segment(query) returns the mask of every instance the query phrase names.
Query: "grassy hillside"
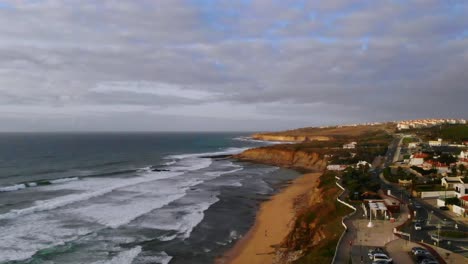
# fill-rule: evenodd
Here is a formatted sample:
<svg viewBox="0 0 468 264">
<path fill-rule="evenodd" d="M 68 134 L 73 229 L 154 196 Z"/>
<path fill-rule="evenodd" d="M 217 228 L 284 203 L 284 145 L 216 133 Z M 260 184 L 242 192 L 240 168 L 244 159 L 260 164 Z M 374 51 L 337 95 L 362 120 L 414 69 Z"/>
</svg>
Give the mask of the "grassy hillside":
<svg viewBox="0 0 468 264">
<path fill-rule="evenodd" d="M 313 127 L 302 128 L 284 131 L 278 132 L 266 132 L 261 134 L 275 135 L 282 136 L 330 136 L 336 138 L 343 137 L 341 136 L 350 137 L 355 137 L 371 132 L 380 131 L 382 130 L 392 134 L 396 127 L 394 124 L 386 123 L 380 125 L 370 126 L 366 125 L 352 126 L 338 126 L 321 128 Z"/>
<path fill-rule="evenodd" d="M 446 141 L 451 141 L 455 142 L 468 141 L 468 124 L 463 125 L 459 124 L 457 125 L 444 125 L 427 128 L 421 128 L 409 130 L 409 132 L 414 133 L 419 136 L 424 140 L 433 140 L 439 138 L 441 138 Z"/>
</svg>

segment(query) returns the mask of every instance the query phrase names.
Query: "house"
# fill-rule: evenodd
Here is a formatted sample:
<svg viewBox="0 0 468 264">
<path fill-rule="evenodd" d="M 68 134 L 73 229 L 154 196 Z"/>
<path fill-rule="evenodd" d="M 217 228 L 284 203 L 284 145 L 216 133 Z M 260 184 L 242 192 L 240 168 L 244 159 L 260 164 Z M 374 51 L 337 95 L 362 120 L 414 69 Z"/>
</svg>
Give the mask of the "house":
<svg viewBox="0 0 468 264">
<path fill-rule="evenodd" d="M 442 146 L 442 139 L 440 138 L 436 141 L 430 141 L 427 143 L 431 146 Z"/>
<path fill-rule="evenodd" d="M 467 152 L 461 151 L 461 152 L 458 157 L 460 159 L 467 159 L 468 157 L 468 150 Z"/>
<path fill-rule="evenodd" d="M 426 158 L 430 156 L 424 153 L 418 153 L 411 156 L 410 157 L 410 163 L 409 161 L 410 166 L 421 166 L 424 162 L 424 158 Z"/>
<path fill-rule="evenodd" d="M 441 180 L 441 185 L 445 187 L 447 189 L 454 189 L 454 185 L 459 183 L 463 183 L 463 182 L 460 177 L 443 177 Z"/>
<path fill-rule="evenodd" d="M 409 129 L 410 128 L 409 125 L 405 124 L 399 124 L 401 123 L 397 124 L 398 131 L 399 130 Z"/>
<path fill-rule="evenodd" d="M 347 165 L 331 164 L 329 165 L 327 165 L 327 170 L 334 171 L 342 171 L 346 169 L 347 167 Z"/>
<path fill-rule="evenodd" d="M 441 174 L 445 174 L 450 172 L 450 166 L 444 163 L 439 162 L 435 160 L 429 160 L 424 163 L 432 164 L 432 168 L 437 170 L 437 173 Z"/>
<path fill-rule="evenodd" d="M 343 145 L 343 149 L 355 149 L 355 148 L 357 144 L 357 142 L 350 142 L 352 143 L 345 144 Z"/>
<path fill-rule="evenodd" d="M 463 183 L 463 181 L 460 183 L 458 183 L 454 184 L 455 194 L 458 198 L 468 195 L 468 183 Z"/>
<path fill-rule="evenodd" d="M 418 142 L 412 142 L 408 144 L 408 148 L 413 149 L 411 148 L 415 148 L 420 144 Z"/>
</svg>

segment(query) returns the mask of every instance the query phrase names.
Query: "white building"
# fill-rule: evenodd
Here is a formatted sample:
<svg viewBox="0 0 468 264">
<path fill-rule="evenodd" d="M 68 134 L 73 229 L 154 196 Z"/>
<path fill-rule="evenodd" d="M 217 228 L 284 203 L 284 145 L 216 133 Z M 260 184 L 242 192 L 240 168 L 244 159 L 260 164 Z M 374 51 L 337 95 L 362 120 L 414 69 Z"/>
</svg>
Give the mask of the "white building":
<svg viewBox="0 0 468 264">
<path fill-rule="evenodd" d="M 412 142 L 408 144 L 408 147 L 411 148 L 415 148 L 420 144 L 417 142 Z"/>
<path fill-rule="evenodd" d="M 331 165 L 327 165 L 327 170 L 334 171 L 342 171 L 346 169 L 347 167 L 347 165 L 329 164 Z"/>
<path fill-rule="evenodd" d="M 441 185 L 447 189 L 451 189 L 455 188 L 455 184 L 459 184 L 462 183 L 463 185 L 463 182 L 460 177 L 443 177 L 441 180 Z"/>
<path fill-rule="evenodd" d="M 458 159 L 464 159 L 468 158 L 468 150 L 467 152 L 461 151 L 461 152 L 458 157 L 460 158 Z"/>
<path fill-rule="evenodd" d="M 343 149 L 355 149 L 355 148 L 357 144 L 357 142 L 350 142 L 352 143 L 345 144 L 343 145 Z"/>
<path fill-rule="evenodd" d="M 458 184 L 454 184 L 455 194 L 458 198 L 459 198 L 463 196 L 467 196 L 468 194 L 468 183 L 456 183 Z"/>
<path fill-rule="evenodd" d="M 431 146 L 442 146 L 442 139 L 440 138 L 436 141 L 430 141 L 427 143 Z"/>
<path fill-rule="evenodd" d="M 424 162 L 424 158 L 427 156 L 423 154 L 415 154 L 410 157 L 410 160 L 409 165 L 412 166 L 421 166 Z"/>
</svg>

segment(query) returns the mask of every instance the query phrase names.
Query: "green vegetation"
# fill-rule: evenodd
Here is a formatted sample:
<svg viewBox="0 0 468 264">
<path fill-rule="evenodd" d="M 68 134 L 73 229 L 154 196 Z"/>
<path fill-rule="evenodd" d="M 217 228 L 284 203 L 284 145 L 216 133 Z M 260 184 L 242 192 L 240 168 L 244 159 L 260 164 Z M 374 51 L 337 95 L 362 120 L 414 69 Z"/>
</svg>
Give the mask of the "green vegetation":
<svg viewBox="0 0 468 264">
<path fill-rule="evenodd" d="M 437 170 L 435 169 L 425 170 L 421 168 L 416 166 L 413 166 L 410 168 L 416 171 L 422 175 L 426 175 L 435 174 L 433 175 L 437 174 Z"/>
<path fill-rule="evenodd" d="M 404 144 L 408 144 L 413 142 L 417 142 L 418 140 L 416 138 L 408 137 L 404 137 L 402 143 Z"/>
<path fill-rule="evenodd" d="M 389 167 L 388 167 L 383 170 L 383 174 L 385 178 L 386 179 L 391 182 L 398 183 L 398 180 L 412 180 L 414 181 L 416 177 L 414 174 L 408 173 L 406 172 L 400 167 L 397 168 L 396 172 L 392 172 L 391 168 Z"/>
<path fill-rule="evenodd" d="M 440 236 L 448 238 L 455 238 L 459 239 L 464 238 L 468 238 L 468 232 L 459 231 L 453 230 L 443 230 L 441 231 L 440 232 Z"/>
<path fill-rule="evenodd" d="M 468 140 L 468 124 L 462 125 L 464 124 L 451 125 L 445 124 L 447 125 L 436 126 L 428 128 L 421 128 L 413 129 L 409 130 L 410 133 L 414 133 L 426 141 L 429 140 L 433 140 L 437 138 L 441 138 L 446 141 L 459 142 Z"/>
<path fill-rule="evenodd" d="M 380 188 L 380 184 L 377 182 L 371 180 L 371 175 L 369 171 L 369 166 L 361 166 L 358 168 L 349 167 L 343 172 L 342 177 L 342 182 L 349 191 L 350 195 L 353 194 L 351 198 L 357 199 L 354 196 L 355 193 L 358 193 L 359 198 L 364 192 L 377 192 Z"/>
<path fill-rule="evenodd" d="M 334 255 L 336 246 L 341 235 L 344 229 L 341 223 L 341 218 L 353 211 L 351 209 L 336 201 L 336 197 L 342 192 L 336 185 L 335 172 L 327 172 L 321 176 L 319 186 L 323 201 L 318 204 L 314 204 L 303 210 L 303 212 L 299 213 L 293 229 L 284 242 L 287 248 L 293 251 L 302 250 L 305 252 L 304 256 L 294 262 L 298 264 L 309 263 L 330 263 Z M 319 240 L 313 238 L 316 236 L 321 236 L 325 236 L 325 239 Z"/>
<path fill-rule="evenodd" d="M 436 160 L 441 163 L 448 164 L 446 165 L 457 162 L 457 158 L 456 158 L 451 155 L 444 153 L 440 155 Z"/>
<path fill-rule="evenodd" d="M 322 128 L 314 127 L 309 127 L 290 130 L 278 132 L 265 133 L 263 134 L 270 135 L 274 135 L 299 136 L 330 136 L 334 138 L 337 138 L 341 136 L 346 137 L 357 137 L 365 133 L 375 131 L 386 131 L 387 134 L 394 131 L 396 127 L 394 124 L 389 123 L 385 124 L 371 126 L 366 125 L 354 126 L 343 126 L 345 127 L 335 126 Z"/>
<path fill-rule="evenodd" d="M 461 202 L 459 198 L 455 197 L 450 197 L 452 198 L 446 198 L 445 201 L 446 205 L 455 205 L 460 206 L 461 204 Z"/>
<path fill-rule="evenodd" d="M 438 184 L 434 184 L 430 185 L 416 185 L 414 188 L 415 191 L 420 192 L 437 191 L 442 191 L 447 190 L 444 187 Z"/>
</svg>

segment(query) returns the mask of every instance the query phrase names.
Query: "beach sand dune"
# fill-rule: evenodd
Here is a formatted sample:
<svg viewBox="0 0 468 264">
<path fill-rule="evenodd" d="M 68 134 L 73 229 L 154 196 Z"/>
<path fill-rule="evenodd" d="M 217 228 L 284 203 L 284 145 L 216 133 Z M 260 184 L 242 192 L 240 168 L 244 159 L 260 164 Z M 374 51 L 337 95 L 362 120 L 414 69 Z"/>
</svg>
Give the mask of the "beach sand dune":
<svg viewBox="0 0 468 264">
<path fill-rule="evenodd" d="M 309 173 L 303 175 L 296 179 L 287 187 L 279 193 L 273 196 L 272 199 L 262 204 L 256 218 L 256 221 L 254 225 L 244 238 L 237 242 L 233 249 L 227 252 L 224 257 L 215 263 L 243 264 L 247 263 L 252 264 L 270 264 L 274 262 L 275 254 L 275 247 L 279 246 L 280 244 L 290 231 L 295 219 L 294 202 L 297 197 L 317 187 L 319 183 L 318 179 L 322 173 Z"/>
</svg>

